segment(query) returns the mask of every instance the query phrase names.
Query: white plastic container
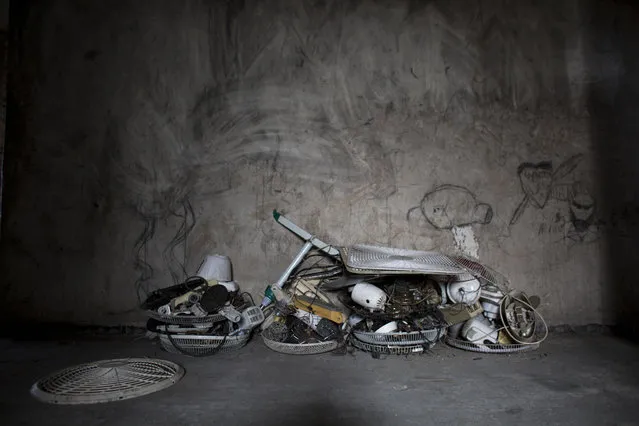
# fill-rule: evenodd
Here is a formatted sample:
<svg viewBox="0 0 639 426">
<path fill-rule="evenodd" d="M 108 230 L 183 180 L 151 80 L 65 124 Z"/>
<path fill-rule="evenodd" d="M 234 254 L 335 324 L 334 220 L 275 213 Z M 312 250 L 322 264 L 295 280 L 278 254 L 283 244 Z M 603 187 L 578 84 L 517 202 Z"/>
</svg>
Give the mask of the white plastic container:
<svg viewBox="0 0 639 426">
<path fill-rule="evenodd" d="M 222 282 L 232 282 L 233 278 L 232 271 L 232 266 L 230 258 L 228 256 L 220 255 L 207 255 L 198 270 L 196 275 L 203 278 L 208 281 L 211 280 L 216 280 Z"/>
</svg>

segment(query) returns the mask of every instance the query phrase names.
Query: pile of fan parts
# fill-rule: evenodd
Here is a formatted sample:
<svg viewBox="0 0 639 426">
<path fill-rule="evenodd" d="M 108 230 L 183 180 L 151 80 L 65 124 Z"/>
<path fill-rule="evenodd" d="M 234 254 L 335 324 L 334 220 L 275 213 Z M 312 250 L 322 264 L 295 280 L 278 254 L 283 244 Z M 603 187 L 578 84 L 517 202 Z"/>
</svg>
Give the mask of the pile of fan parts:
<svg viewBox="0 0 639 426">
<path fill-rule="evenodd" d="M 264 320 L 262 310 L 254 304 L 249 294 L 240 292 L 238 284 L 233 281 L 231 261 L 227 256 L 214 255 L 206 257 L 196 275 L 177 285 L 158 290 L 150 294 L 142 306 L 149 317 L 147 324 L 147 330 L 158 337 L 163 348 L 170 352 L 194 356 L 205 356 L 224 351 L 236 350 L 242 347 L 248 342 L 252 330 Z"/>
<path fill-rule="evenodd" d="M 262 306 L 267 317 L 262 326 L 262 336 L 267 346 L 276 351 L 294 354 L 310 354 L 329 351 L 348 345 L 374 355 L 405 355 L 425 352 L 442 339 L 454 347 L 477 352 L 509 353 L 536 348 L 548 333 L 545 322 L 536 310 L 540 300 L 511 290 L 506 279 L 495 271 L 468 258 L 428 252 L 362 245 L 339 249 L 339 255 L 328 256 L 325 249 L 307 255 L 282 284 L 268 286 Z"/>
</svg>

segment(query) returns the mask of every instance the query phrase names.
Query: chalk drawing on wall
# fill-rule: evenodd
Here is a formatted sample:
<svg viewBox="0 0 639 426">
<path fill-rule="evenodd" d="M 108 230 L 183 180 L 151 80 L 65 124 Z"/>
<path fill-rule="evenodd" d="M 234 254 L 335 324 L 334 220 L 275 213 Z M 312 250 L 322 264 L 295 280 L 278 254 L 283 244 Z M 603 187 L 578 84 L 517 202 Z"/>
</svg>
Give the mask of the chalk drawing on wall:
<svg viewBox="0 0 639 426">
<path fill-rule="evenodd" d="M 419 209 L 426 220 L 434 227 L 441 230 L 445 229 L 449 230 L 454 227 L 465 226 L 475 224 L 487 224 L 491 222 L 493 215 L 492 207 L 486 203 L 479 202 L 474 194 L 469 190 L 461 186 L 453 185 L 442 185 L 426 193 L 423 197 L 420 205 L 412 208 L 408 211 L 407 216 L 413 211 Z"/>
<path fill-rule="evenodd" d="M 596 201 L 585 184 L 574 176 L 573 173 L 583 159 L 583 154 L 577 154 L 564 161 L 555 169 L 550 161 L 535 163 L 527 162 L 520 164 L 517 171 L 524 196 L 513 213 L 508 226 L 512 226 L 518 223 L 524 213 L 531 205 L 540 210 L 544 209 L 551 200 L 565 203 L 565 218 L 559 214 L 555 224 L 550 224 L 541 228 L 548 230 L 556 230 L 558 224 L 565 237 L 576 242 L 587 242 L 596 239 L 597 232 L 596 215 Z"/>
<path fill-rule="evenodd" d="M 465 255 L 477 258 L 479 257 L 479 242 L 473 231 L 472 224 L 487 224 L 491 222 L 493 215 L 493 210 L 490 205 L 479 201 L 473 192 L 461 186 L 447 184 L 435 188 L 424 195 L 419 205 L 412 208 L 407 212 L 407 220 L 413 211 L 419 210 L 424 218 L 430 225 L 439 230 L 450 230 L 453 236 L 456 248 Z"/>
<path fill-rule="evenodd" d="M 524 196 L 512 216 L 510 222 L 511 226 L 517 223 L 530 204 L 539 209 L 543 209 L 549 200 L 555 193 L 559 181 L 574 171 L 583 157 L 580 153 L 565 161 L 553 171 L 552 162 L 548 161 L 537 163 L 532 163 L 526 162 L 519 165 L 517 171 Z"/>
</svg>

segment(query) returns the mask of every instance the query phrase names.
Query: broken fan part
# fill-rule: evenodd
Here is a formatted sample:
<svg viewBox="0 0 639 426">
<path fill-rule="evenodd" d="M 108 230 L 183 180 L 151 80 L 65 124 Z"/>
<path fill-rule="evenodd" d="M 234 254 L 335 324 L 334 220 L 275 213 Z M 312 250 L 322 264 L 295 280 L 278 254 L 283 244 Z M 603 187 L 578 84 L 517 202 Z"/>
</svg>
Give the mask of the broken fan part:
<svg viewBox="0 0 639 426">
<path fill-rule="evenodd" d="M 477 303 L 470 305 L 460 303 L 453 305 L 446 305 L 438 308 L 443 316 L 446 323 L 450 326 L 464 322 L 478 315 L 483 312 L 482 304 Z"/>
<path fill-rule="evenodd" d="M 293 298 L 294 305 L 295 307 L 304 311 L 312 313 L 336 323 L 341 324 L 345 322 L 347 318 L 347 314 L 340 308 L 331 304 L 319 301 L 311 297 L 298 295 Z"/>
<path fill-rule="evenodd" d="M 497 329 L 491 324 L 489 320 L 479 314 L 465 323 L 460 333 L 463 338 L 475 344 L 493 344 L 498 342 L 499 335 Z"/>
<path fill-rule="evenodd" d="M 219 285 L 215 285 L 208 288 L 202 295 L 200 300 L 200 304 L 204 310 L 210 313 L 216 312 L 222 308 L 227 301 L 229 297 L 229 293 L 226 287 Z"/>
<path fill-rule="evenodd" d="M 480 297 L 481 286 L 480 281 L 468 274 L 458 277 L 447 285 L 447 295 L 449 300 L 453 303 L 464 303 L 470 305 L 474 304 Z"/>
<path fill-rule="evenodd" d="M 313 299 L 319 301 L 326 303 L 330 303 L 332 301 L 318 289 L 323 280 L 319 279 L 313 279 L 297 278 L 290 286 L 289 291 L 295 296 L 305 296 Z"/>
<path fill-rule="evenodd" d="M 536 327 L 536 317 L 535 310 L 527 296 L 523 292 L 509 295 L 503 299 L 501 306 L 502 321 L 505 318 L 506 329 L 511 338 L 517 342 L 524 343 L 528 343 L 533 341 L 535 337 Z"/>
<path fill-rule="evenodd" d="M 501 301 L 504 296 L 503 292 L 496 286 L 491 284 L 489 284 L 481 288 L 480 295 L 480 299 L 479 299 L 484 310 L 484 316 L 490 319 L 496 319 L 499 317 L 499 313 L 500 305 Z"/>
<path fill-rule="evenodd" d="M 234 335 L 250 331 L 255 327 L 263 323 L 265 319 L 264 314 L 260 308 L 256 306 L 251 306 L 243 311 L 241 314 L 241 318 L 237 325 L 237 329 L 232 332 L 231 335 Z"/>
<path fill-rule="evenodd" d="M 242 314 L 229 304 L 228 304 L 219 309 L 219 313 L 230 321 L 234 323 L 239 323 L 242 319 Z"/>
<path fill-rule="evenodd" d="M 438 288 L 438 284 L 434 281 L 416 276 L 410 276 L 406 278 L 399 278 L 394 280 L 393 284 L 386 287 L 390 295 L 386 307 L 385 312 L 393 317 L 398 318 L 406 317 L 416 312 L 425 310 L 430 306 L 434 306 L 439 305 L 442 301 Z"/>
<path fill-rule="evenodd" d="M 207 311 L 205 311 L 199 303 L 194 303 L 187 308 L 189 312 L 193 314 L 194 316 L 199 317 L 207 316 L 208 315 Z"/>
<path fill-rule="evenodd" d="M 168 304 L 164 305 L 163 305 L 158 308 L 157 311 L 160 315 L 164 315 L 166 316 L 171 315 L 172 311 L 171 306 Z"/>
<path fill-rule="evenodd" d="M 392 333 L 397 331 L 398 329 L 398 323 L 395 321 L 391 321 L 376 330 L 375 329 L 375 333 Z"/>
<path fill-rule="evenodd" d="M 339 326 L 335 323 L 319 316 L 305 311 L 299 310 L 293 315 L 309 327 L 325 340 L 334 339 L 339 332 Z"/>
<path fill-rule="evenodd" d="M 388 298 L 387 294 L 379 288 L 369 283 L 362 282 L 355 285 L 351 293 L 351 297 L 354 302 L 370 310 L 371 312 L 376 311 L 383 311 Z"/>
</svg>

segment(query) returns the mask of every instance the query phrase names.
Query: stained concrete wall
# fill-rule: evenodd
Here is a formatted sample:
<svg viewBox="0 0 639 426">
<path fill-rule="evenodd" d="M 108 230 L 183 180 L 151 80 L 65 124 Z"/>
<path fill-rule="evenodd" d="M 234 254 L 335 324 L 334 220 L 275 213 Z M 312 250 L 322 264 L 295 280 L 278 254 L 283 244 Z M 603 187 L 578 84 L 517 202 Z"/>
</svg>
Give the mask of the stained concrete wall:
<svg viewBox="0 0 639 426">
<path fill-rule="evenodd" d="M 305 228 L 337 246 L 359 242 L 475 255 L 510 278 L 513 286 L 543 297 L 542 311 L 550 324 L 611 323 L 615 318 L 606 275 L 606 235 L 614 231 L 614 209 L 602 209 L 602 181 L 589 108 L 593 84 L 600 88 L 601 102 L 611 104 L 619 92 L 625 59 L 613 42 L 592 38 L 592 21 L 607 34 L 619 31 L 615 19 L 628 14 L 629 6 L 611 5 L 604 20 L 591 2 L 453 1 L 229 1 L 83 2 L 58 0 L 20 3 L 12 9 L 13 66 L 3 244 L 4 277 L 0 292 L 11 312 L 38 320 L 109 324 L 137 322 L 141 317 L 135 306 L 148 290 L 165 286 L 194 272 L 206 253 L 226 253 L 233 259 L 236 281 L 256 296 L 279 275 L 301 243 L 271 219 L 275 207 Z"/>
</svg>

